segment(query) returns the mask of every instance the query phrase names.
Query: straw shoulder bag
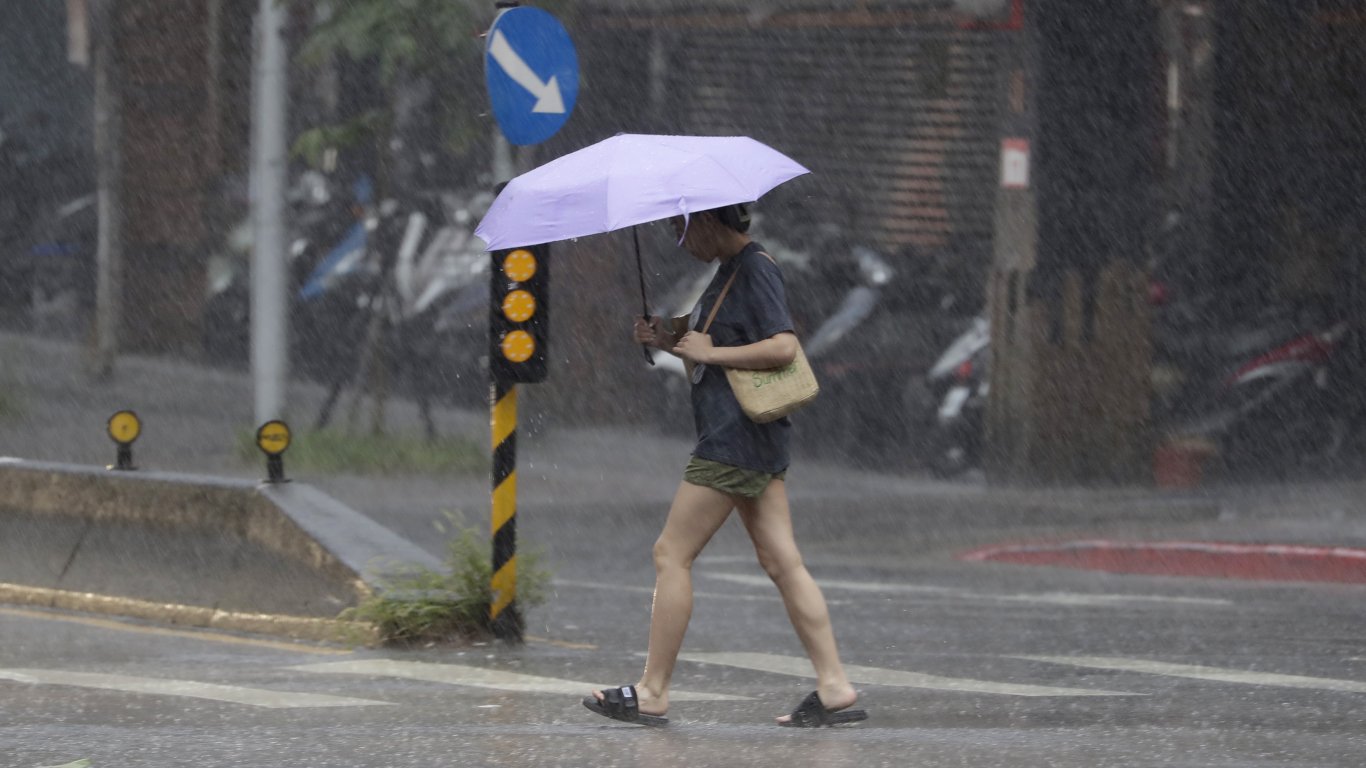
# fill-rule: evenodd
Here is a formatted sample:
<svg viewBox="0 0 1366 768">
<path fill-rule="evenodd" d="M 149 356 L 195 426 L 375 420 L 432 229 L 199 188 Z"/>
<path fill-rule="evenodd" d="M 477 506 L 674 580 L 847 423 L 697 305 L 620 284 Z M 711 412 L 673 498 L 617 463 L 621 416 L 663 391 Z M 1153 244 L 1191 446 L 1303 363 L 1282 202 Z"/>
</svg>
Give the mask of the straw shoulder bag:
<svg viewBox="0 0 1366 768">
<path fill-rule="evenodd" d="M 722 367 L 732 390 L 745 415 L 756 423 L 767 423 L 786 416 L 811 402 L 819 394 L 819 385 L 799 341 L 795 358 L 788 365 L 765 369 L 746 369 Z M 716 300 L 700 332 L 706 334 L 739 271 L 738 267 L 726 282 Z M 671 327 L 677 337 L 688 331 L 689 316 L 672 318 Z M 691 380 L 693 364 L 685 360 L 685 367 Z M 759 252 L 771 261 L 770 254 Z"/>
</svg>

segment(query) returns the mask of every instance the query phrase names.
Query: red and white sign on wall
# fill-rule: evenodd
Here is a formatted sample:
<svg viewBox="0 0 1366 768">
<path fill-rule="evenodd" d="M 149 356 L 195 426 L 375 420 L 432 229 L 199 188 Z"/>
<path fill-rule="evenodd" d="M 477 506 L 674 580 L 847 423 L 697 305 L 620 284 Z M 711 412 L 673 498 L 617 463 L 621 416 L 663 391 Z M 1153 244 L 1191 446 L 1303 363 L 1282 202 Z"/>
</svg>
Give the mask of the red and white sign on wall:
<svg viewBox="0 0 1366 768">
<path fill-rule="evenodd" d="M 1029 140 L 1020 138 L 1006 138 L 1002 140 L 1001 157 L 1001 187 L 1011 189 L 1023 189 L 1029 186 Z"/>
</svg>

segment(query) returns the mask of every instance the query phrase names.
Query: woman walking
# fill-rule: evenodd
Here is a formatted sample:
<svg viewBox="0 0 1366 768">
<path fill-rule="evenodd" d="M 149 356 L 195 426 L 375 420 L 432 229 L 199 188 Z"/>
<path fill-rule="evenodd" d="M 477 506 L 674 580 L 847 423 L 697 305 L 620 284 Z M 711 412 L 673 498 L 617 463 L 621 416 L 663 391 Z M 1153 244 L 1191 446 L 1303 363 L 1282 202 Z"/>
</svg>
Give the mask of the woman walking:
<svg viewBox="0 0 1366 768">
<path fill-rule="evenodd" d="M 816 672 L 817 686 L 790 714 L 777 718 L 780 725 L 808 727 L 863 721 L 867 713 L 851 708 L 858 696 L 842 669 L 827 607 L 821 591 L 805 567 L 794 538 L 784 478 L 789 460 L 789 423 L 786 418 L 760 425 L 745 417 L 721 368 L 764 369 L 790 364 L 799 347 L 787 306 L 781 275 L 771 258 L 747 235 L 748 215 L 743 205 L 726 207 L 670 220 L 683 248 L 702 262 L 720 261 L 717 273 L 693 313 L 686 332 L 678 337 L 655 317 L 635 320 L 634 339 L 676 354 L 692 367 L 691 397 L 698 440 L 653 551 L 656 580 L 645 669 L 637 684 L 596 691 L 582 701 L 590 710 L 613 719 L 650 725 L 666 724 L 671 678 L 692 611 L 691 565 L 732 511 L 737 511 L 754 547 L 759 562 L 778 588 L 790 620 Z"/>
</svg>

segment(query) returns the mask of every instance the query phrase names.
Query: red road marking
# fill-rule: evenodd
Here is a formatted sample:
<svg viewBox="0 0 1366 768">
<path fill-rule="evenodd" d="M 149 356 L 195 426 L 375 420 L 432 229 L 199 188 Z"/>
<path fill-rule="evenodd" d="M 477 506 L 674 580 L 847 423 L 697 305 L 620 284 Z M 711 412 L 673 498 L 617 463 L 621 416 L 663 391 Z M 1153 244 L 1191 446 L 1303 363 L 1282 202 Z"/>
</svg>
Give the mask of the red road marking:
<svg viewBox="0 0 1366 768">
<path fill-rule="evenodd" d="M 958 559 L 1063 567 L 1121 573 L 1229 578 L 1260 580 L 1366 583 L 1366 549 L 1275 544 L 1251 544 L 1187 541 L 1150 542 L 1103 540 L 1079 540 L 1066 542 L 988 546 L 960 554 Z"/>
</svg>

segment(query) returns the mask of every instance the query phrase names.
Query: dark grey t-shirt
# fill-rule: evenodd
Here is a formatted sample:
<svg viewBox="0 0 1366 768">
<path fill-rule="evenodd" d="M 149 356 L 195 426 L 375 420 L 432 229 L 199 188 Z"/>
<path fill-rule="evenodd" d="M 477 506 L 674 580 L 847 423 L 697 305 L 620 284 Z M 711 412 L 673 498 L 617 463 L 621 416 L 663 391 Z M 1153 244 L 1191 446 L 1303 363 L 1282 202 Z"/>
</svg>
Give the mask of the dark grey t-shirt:
<svg viewBox="0 0 1366 768">
<path fill-rule="evenodd" d="M 763 252 L 762 246 L 752 242 L 737 255 L 721 265 L 699 302 L 692 329 L 700 331 L 722 288 L 733 272 L 739 271 L 708 332 L 716 346 L 745 346 L 795 329 L 788 310 L 781 271 Z M 738 467 L 772 473 L 785 471 L 789 463 L 790 421 L 784 418 L 765 424 L 757 424 L 745 416 L 733 394 L 724 373 L 719 367 L 707 366 L 700 381 L 692 386 L 691 397 L 698 440 L 692 455 Z"/>
</svg>

